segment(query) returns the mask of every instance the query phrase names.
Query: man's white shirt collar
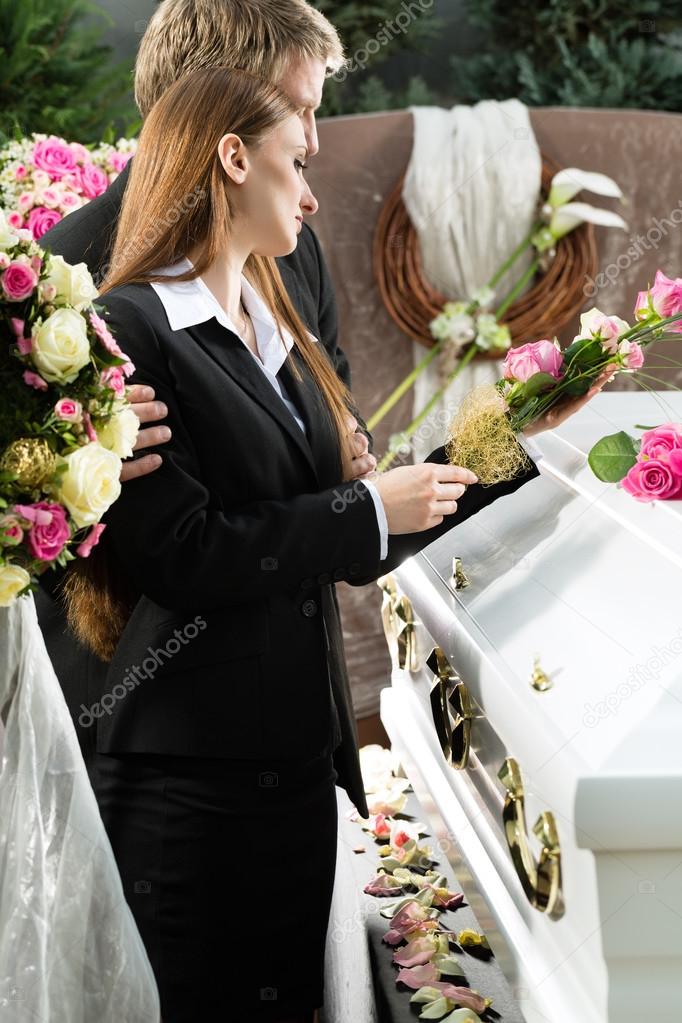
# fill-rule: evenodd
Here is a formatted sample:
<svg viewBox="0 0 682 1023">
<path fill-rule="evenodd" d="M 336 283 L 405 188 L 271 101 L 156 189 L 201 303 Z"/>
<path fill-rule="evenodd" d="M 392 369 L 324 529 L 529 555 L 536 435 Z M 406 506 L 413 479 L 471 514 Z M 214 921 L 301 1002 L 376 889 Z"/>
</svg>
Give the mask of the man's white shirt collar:
<svg viewBox="0 0 682 1023">
<path fill-rule="evenodd" d="M 201 277 L 186 281 L 152 282 L 152 286 L 163 304 L 171 329 L 177 331 L 206 322 L 214 317 L 220 324 L 236 334 L 247 345 L 238 328 L 227 314 Z M 294 343 L 291 333 L 283 326 L 280 333 L 271 311 L 243 274 L 241 278 L 241 299 L 252 320 L 259 354 L 263 365 L 273 374 L 277 373 Z M 159 269 L 154 273 L 172 278 L 192 268 L 192 263 L 185 257 L 173 266 Z M 308 332 L 310 339 L 317 342 L 317 338 Z"/>
</svg>

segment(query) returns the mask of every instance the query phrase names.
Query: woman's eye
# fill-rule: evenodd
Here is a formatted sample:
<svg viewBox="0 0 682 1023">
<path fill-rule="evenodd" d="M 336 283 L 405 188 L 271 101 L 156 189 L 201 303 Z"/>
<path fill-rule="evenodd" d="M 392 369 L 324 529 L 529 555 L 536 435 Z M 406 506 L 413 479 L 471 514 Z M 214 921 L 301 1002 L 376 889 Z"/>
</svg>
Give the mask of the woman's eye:
<svg viewBox="0 0 682 1023">
<path fill-rule="evenodd" d="M 300 160 L 297 159 L 293 162 L 295 163 L 295 167 L 300 170 L 304 170 L 308 167 L 308 163 L 304 163 Z"/>
</svg>

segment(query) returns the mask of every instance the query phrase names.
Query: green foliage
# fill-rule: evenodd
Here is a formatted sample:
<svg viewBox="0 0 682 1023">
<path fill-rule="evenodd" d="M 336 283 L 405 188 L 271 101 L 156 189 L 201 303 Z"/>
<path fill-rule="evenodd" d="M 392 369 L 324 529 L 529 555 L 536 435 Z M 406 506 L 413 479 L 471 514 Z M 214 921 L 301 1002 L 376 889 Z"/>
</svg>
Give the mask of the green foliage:
<svg viewBox="0 0 682 1023">
<path fill-rule="evenodd" d="M 338 30 L 351 63 L 346 75 L 328 80 L 320 115 L 324 116 L 400 108 L 412 104 L 434 103 L 433 93 L 420 77 L 411 78 L 404 88 L 390 89 L 376 70 L 389 58 L 401 51 L 424 52 L 427 43 L 433 39 L 441 23 L 433 14 L 430 6 L 419 10 L 416 4 L 412 9 L 401 0 L 383 0 L 373 3 L 360 3 L 353 0 L 312 0 L 313 5 L 325 14 Z"/>
<path fill-rule="evenodd" d="M 639 448 L 639 444 L 625 432 L 621 432 L 601 438 L 592 448 L 589 453 L 588 459 L 590 467 L 599 480 L 606 482 L 620 482 L 636 462 Z"/>
<path fill-rule="evenodd" d="M 7 136 L 41 132 L 52 133 L 85 143 L 99 141 L 110 124 L 116 120 L 120 133 L 131 127 L 136 113 L 129 99 L 130 71 L 128 66 L 111 64 L 111 49 L 101 43 L 102 20 L 108 21 L 106 15 L 89 0 L 0 0 L 0 60 L 3 66 L 0 81 L 0 132 Z"/>
<path fill-rule="evenodd" d="M 464 0 L 469 22 L 480 30 L 479 53 L 469 57 L 453 57 L 454 89 L 458 102 L 473 102 L 486 98 L 516 96 L 529 105 L 551 105 L 648 108 L 670 110 L 682 110 L 682 8 L 677 0 L 550 0 L 540 6 L 533 0 L 522 0 L 511 5 L 505 0 Z"/>
</svg>

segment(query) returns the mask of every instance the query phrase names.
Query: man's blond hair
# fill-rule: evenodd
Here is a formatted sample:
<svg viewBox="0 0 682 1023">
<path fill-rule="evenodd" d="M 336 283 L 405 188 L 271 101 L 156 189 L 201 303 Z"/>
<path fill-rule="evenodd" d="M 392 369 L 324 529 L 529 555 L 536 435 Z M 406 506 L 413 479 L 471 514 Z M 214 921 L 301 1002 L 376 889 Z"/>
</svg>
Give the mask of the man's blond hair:
<svg viewBox="0 0 682 1023">
<path fill-rule="evenodd" d="M 277 83 L 291 62 L 308 56 L 325 61 L 328 75 L 345 66 L 343 47 L 336 30 L 324 15 L 304 0 L 162 0 L 143 37 L 137 57 L 135 75 L 135 99 L 144 118 L 162 94 L 181 76 L 190 71 L 221 66 L 244 69 Z"/>
</svg>

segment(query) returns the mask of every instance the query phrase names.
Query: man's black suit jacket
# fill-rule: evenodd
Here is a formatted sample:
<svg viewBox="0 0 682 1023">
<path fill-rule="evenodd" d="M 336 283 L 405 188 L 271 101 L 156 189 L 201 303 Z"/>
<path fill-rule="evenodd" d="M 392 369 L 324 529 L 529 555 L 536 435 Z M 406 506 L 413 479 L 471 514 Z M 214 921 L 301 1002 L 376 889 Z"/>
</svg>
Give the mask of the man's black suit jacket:
<svg viewBox="0 0 682 1023">
<path fill-rule="evenodd" d="M 84 752 L 160 752 L 199 756 L 276 758 L 316 753 L 328 742 L 332 726 L 330 684 L 341 730 L 334 758 L 339 780 L 361 813 L 367 813 L 357 751 L 357 740 L 334 581 L 361 585 L 375 580 L 480 508 L 537 475 L 535 467 L 511 483 L 492 488 L 469 487 L 456 514 L 427 532 L 390 537 L 388 558 L 379 563 L 379 533 L 373 501 L 361 481 L 339 484 L 338 456 L 320 396 L 295 348 L 284 365 L 285 383 L 307 424 L 306 438 L 240 340 L 213 320 L 187 331 L 172 332 L 159 299 L 150 286 L 128 286 L 105 297 L 119 341 L 137 365 L 136 380 L 151 383 L 168 407 L 173 440 L 159 449 L 165 461 L 157 472 L 124 485 L 122 496 L 107 515 L 106 543 L 141 595 L 111 663 L 107 667 L 81 649 L 67 629 L 59 608 L 45 593 L 39 597 L 39 613 L 48 648 L 77 725 Z M 333 298 L 315 236 L 307 230 L 291 295 L 312 331 L 323 340 L 319 322 L 335 322 Z M 61 239 L 47 236 L 45 241 L 71 261 L 100 258 L 90 243 L 110 228 L 112 213 L 107 194 L 94 210 L 97 220 L 89 225 L 84 215 L 98 200 L 63 221 Z M 326 349 L 342 377 L 348 366 L 328 340 Z M 80 241 L 63 237 L 71 218 Z M 439 447 L 427 460 L 446 462 L 444 450 Z M 299 383 L 290 371 L 294 359 L 304 375 Z"/>
</svg>

